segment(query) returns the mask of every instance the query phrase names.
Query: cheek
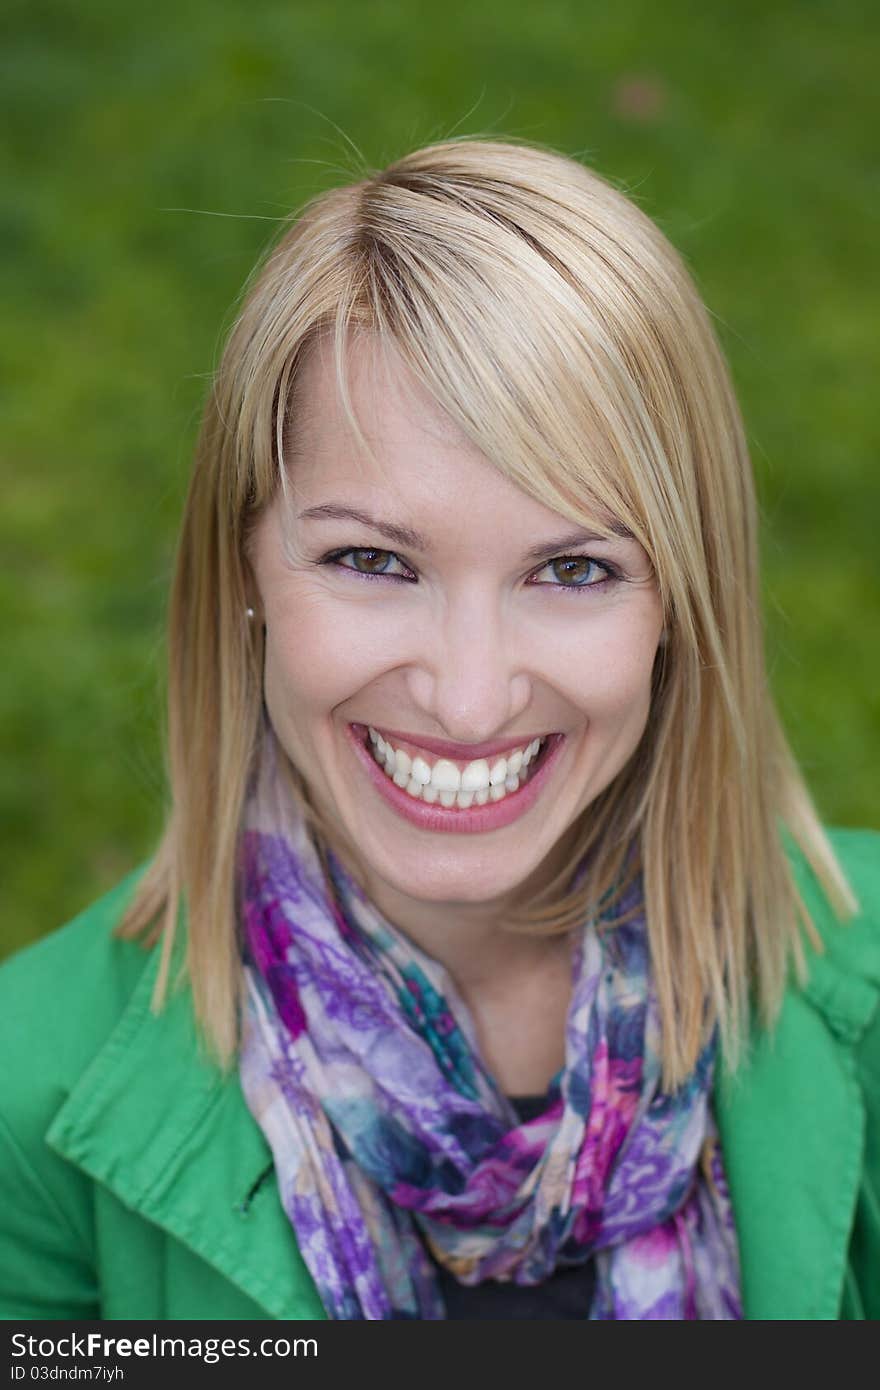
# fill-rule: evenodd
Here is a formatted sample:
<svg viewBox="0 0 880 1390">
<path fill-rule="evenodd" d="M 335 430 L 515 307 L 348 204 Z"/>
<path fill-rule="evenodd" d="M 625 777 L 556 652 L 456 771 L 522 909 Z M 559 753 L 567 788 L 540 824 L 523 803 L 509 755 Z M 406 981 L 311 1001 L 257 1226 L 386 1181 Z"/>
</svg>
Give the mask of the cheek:
<svg viewBox="0 0 880 1390">
<path fill-rule="evenodd" d="M 644 658 L 625 647 L 610 650 L 599 666 L 593 666 L 585 685 L 591 697 L 591 707 L 596 711 L 611 717 L 626 718 L 630 712 L 636 717 L 646 710 L 650 698 L 652 661 Z"/>
<path fill-rule="evenodd" d="M 594 724 L 605 722 L 616 725 L 644 725 L 650 705 L 652 675 L 661 626 L 649 612 L 640 622 L 609 621 L 590 632 L 590 640 L 579 643 L 573 661 L 570 653 L 568 666 L 573 682 L 571 699 Z"/>
<path fill-rule="evenodd" d="M 354 695 L 382 669 L 382 648 L 370 640 L 363 623 L 351 609 L 291 591 L 284 601 L 267 607 L 265 670 L 266 697 L 270 710 L 284 711 L 292 719 L 324 714 Z"/>
</svg>

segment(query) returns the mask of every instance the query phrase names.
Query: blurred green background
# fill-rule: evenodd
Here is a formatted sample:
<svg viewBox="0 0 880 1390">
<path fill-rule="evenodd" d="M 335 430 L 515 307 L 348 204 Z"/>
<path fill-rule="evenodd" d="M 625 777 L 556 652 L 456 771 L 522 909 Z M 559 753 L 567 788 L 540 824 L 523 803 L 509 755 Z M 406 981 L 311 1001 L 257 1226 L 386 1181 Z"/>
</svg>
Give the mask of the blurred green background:
<svg viewBox="0 0 880 1390">
<path fill-rule="evenodd" d="M 287 211 L 358 170 L 349 137 L 375 168 L 416 146 L 457 132 L 520 136 L 578 155 L 629 190 L 685 255 L 716 318 L 743 404 L 761 496 L 769 656 L 775 690 L 796 751 L 827 821 L 880 827 L 880 587 L 878 583 L 877 245 L 878 11 L 874 0 L 707 3 L 584 0 L 344 3 L 159 0 L 139 8 L 103 0 L 7 2 L 0 91 L 4 137 L 0 272 L 6 308 L 0 332 L 3 419 L 2 606 L 2 948 L 7 951 L 57 926 L 145 857 L 157 837 L 165 808 L 161 737 L 163 612 L 175 533 L 203 394 L 242 283 Z"/>
</svg>

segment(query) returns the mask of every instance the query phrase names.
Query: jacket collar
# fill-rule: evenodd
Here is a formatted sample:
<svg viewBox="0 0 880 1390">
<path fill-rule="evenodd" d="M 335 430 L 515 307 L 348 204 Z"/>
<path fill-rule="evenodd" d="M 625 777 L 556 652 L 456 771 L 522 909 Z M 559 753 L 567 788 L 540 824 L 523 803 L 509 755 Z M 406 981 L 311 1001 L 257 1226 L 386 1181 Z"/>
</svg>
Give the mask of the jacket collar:
<svg viewBox="0 0 880 1390">
<path fill-rule="evenodd" d="M 50 1146 L 114 1192 L 124 1204 L 187 1245 L 271 1315 L 279 1319 L 321 1319 L 326 1316 L 280 1203 L 271 1152 L 246 1106 L 236 1074 L 225 1077 L 205 1055 L 196 1030 L 188 988 L 174 993 L 158 1016 L 149 1007 L 160 954 L 154 951 L 118 1024 L 54 1118 L 45 1138 Z"/>
<path fill-rule="evenodd" d="M 325 1314 L 281 1205 L 271 1153 L 243 1098 L 236 1073 L 224 1078 L 200 1047 L 187 990 L 172 996 L 159 1016 L 149 1008 L 159 952 L 154 952 L 117 1026 L 57 1114 L 46 1136 L 51 1147 L 116 1193 L 123 1203 L 189 1246 L 276 1319 L 324 1318 Z M 748 1062 L 729 1079 L 720 1058 L 715 1091 L 715 1109 L 740 1245 L 745 1318 L 752 1319 L 837 1319 L 863 1151 L 865 1118 L 853 1049 L 877 1007 L 880 990 L 880 940 L 858 920 L 834 932 L 842 946 L 832 954 L 812 957 L 807 987 L 789 991 L 774 1035 L 757 1035 Z"/>
</svg>

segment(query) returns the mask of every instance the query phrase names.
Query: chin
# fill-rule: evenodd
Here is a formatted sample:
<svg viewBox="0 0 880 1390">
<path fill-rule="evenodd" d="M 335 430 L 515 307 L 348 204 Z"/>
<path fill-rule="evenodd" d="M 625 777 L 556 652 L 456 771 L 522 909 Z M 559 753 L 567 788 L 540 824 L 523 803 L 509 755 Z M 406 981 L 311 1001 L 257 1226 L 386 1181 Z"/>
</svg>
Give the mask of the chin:
<svg viewBox="0 0 880 1390">
<path fill-rule="evenodd" d="M 463 851 L 439 847 L 435 856 L 425 853 L 415 856 L 411 867 L 405 862 L 362 857 L 369 872 L 381 878 L 396 891 L 412 899 L 428 902 L 454 902 L 477 905 L 490 902 L 518 888 L 537 866 L 530 864 L 524 872 L 512 873 L 497 862 L 498 851 L 494 855 L 483 846 L 479 855 L 467 865 L 462 863 Z"/>
</svg>

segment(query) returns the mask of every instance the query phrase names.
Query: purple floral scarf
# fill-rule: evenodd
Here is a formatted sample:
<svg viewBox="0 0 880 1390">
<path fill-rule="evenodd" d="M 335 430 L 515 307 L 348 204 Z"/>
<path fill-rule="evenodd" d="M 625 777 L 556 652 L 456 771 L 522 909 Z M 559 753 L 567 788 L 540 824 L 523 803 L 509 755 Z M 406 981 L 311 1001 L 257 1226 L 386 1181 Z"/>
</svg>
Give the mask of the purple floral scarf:
<svg viewBox="0 0 880 1390">
<path fill-rule="evenodd" d="M 595 1260 L 595 1291 L 585 1319 L 735 1319 L 741 1317 L 737 1242 L 718 1138 L 710 1108 L 716 1041 L 705 1049 L 687 1083 L 670 1095 L 661 1091 L 658 1020 L 643 916 L 601 935 L 589 922 L 575 947 L 565 1066 L 550 1088 L 545 1114 L 522 1124 L 481 1060 L 469 1016 L 448 974 L 379 914 L 330 850 L 326 854 L 335 892 L 329 892 L 320 859 L 278 761 L 280 754 L 267 726 L 259 772 L 248 803 L 240 851 L 246 985 L 241 1072 L 243 1094 L 274 1155 L 281 1199 L 329 1317 L 341 1319 L 445 1318 L 445 1308 L 428 1250 L 465 1285 L 494 1278 L 538 1285 L 558 1267 Z"/>
</svg>

